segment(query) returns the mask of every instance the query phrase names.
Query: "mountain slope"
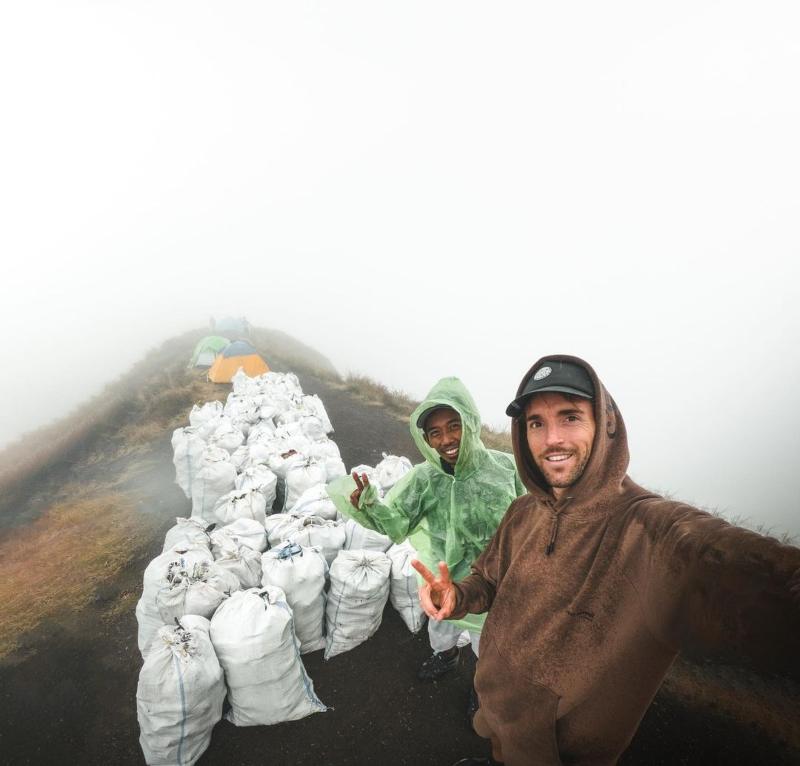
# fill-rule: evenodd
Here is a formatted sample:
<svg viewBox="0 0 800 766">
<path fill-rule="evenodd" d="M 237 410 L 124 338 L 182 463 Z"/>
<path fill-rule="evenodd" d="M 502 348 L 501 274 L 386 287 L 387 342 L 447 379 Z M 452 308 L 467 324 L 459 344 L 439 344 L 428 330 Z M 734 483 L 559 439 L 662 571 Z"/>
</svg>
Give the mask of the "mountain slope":
<svg viewBox="0 0 800 766">
<path fill-rule="evenodd" d="M 134 610 L 145 565 L 160 551 L 164 533 L 179 515 L 189 514 L 189 503 L 174 483 L 170 437 L 172 428 L 186 424 L 191 404 L 226 397 L 230 387 L 211 384 L 184 366 L 200 331 L 167 341 L 102 396 L 51 430 L 51 443 L 39 436 L 23 475 L 5 474 L 14 503 L 4 494 L 0 527 L 0 601 L 5 608 L 0 635 L 0 698 L 4 712 L 0 741 L 3 763 L 141 763 L 135 708 L 136 681 L 141 662 L 137 647 Z M 429 652 L 426 635 L 410 635 L 389 606 L 380 631 L 365 644 L 324 664 L 319 652 L 303 657 L 321 699 L 336 709 L 292 724 L 241 729 L 220 722 L 202 764 L 260 764 L 267 760 L 289 764 L 447 764 L 468 753 L 486 753 L 486 745 L 466 728 L 464 713 L 471 676 L 471 663 L 432 686 L 416 681 L 415 670 Z M 678 667 L 648 713 L 623 762 L 632 764 L 717 763 L 799 763 L 800 753 L 780 744 L 781 737 L 799 748 L 797 690 L 787 679 L 763 679 L 726 668 L 705 668 L 684 663 Z M 377 462 L 384 450 L 418 460 L 406 425 L 398 415 L 406 405 L 383 390 L 341 382 L 331 366 L 288 338 L 257 331 L 257 346 L 275 369 L 297 371 L 305 392 L 320 394 L 330 415 L 345 465 Z M 283 342 L 280 355 L 264 338 Z M 740 700 L 763 695 L 748 707 Z"/>
</svg>

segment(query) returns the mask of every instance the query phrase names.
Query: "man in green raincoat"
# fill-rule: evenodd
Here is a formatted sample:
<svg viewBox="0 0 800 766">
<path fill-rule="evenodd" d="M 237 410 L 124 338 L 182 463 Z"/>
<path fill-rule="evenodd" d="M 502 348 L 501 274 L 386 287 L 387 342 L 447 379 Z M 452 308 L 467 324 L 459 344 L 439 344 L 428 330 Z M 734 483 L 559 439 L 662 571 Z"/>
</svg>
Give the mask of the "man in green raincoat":
<svg viewBox="0 0 800 766">
<path fill-rule="evenodd" d="M 418 553 L 418 558 L 431 569 L 441 561 L 447 562 L 453 580 L 458 581 L 469 574 L 471 565 L 488 543 L 511 502 L 526 491 L 518 476 L 513 455 L 485 448 L 480 438 L 481 419 L 473 399 L 459 379 L 450 376 L 439 381 L 412 414 L 410 420 L 411 435 L 425 460 L 403 476 L 382 500 L 365 475 L 342 478 L 329 485 L 328 491 L 340 512 L 366 527 L 386 535 L 398 544 L 408 538 Z M 468 631 L 476 656 L 485 615 L 467 615 L 463 619 L 451 621 L 429 621 L 429 635 L 434 654 L 420 667 L 420 679 L 435 679 L 457 666 L 463 631 Z"/>
</svg>

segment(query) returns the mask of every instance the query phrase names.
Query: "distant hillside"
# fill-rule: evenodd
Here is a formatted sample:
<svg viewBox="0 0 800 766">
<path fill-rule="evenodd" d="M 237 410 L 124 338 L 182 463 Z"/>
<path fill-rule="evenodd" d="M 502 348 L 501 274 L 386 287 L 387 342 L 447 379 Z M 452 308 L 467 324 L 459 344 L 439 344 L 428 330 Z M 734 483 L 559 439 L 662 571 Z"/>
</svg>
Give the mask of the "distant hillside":
<svg viewBox="0 0 800 766">
<path fill-rule="evenodd" d="M 126 373 L 68 415 L 48 425 L 24 435 L 0 451 L 0 529 L 30 519 L 36 513 L 20 507 L 31 495 L 31 488 L 43 471 L 51 476 L 90 459 L 98 442 L 109 440 L 120 449 L 141 449 L 163 434 L 165 429 L 184 425 L 188 411 L 193 404 L 216 398 L 225 399 L 230 386 L 207 383 L 204 372 L 186 368 L 195 344 L 208 333 L 208 329 L 196 329 L 170 339 L 148 353 Z M 339 380 L 338 372 L 326 357 L 281 331 L 264 328 L 252 328 L 251 341 L 273 369 L 313 373 L 328 379 Z"/>
</svg>

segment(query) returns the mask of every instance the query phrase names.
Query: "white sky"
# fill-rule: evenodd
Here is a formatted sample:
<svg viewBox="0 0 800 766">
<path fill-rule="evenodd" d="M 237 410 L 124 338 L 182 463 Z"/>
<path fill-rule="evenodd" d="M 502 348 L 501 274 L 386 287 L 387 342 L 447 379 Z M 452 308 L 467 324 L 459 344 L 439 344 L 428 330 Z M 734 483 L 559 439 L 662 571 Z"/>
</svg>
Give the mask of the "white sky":
<svg viewBox="0 0 800 766">
<path fill-rule="evenodd" d="M 361 371 L 420 398 L 441 375 L 458 374 L 473 392 L 486 422 L 505 427 L 504 408 L 529 364 L 545 353 L 573 353 L 591 362 L 617 401 L 629 429 L 634 479 L 679 497 L 799 534 L 800 381 L 798 257 L 800 253 L 800 7 L 794 2 L 553 3 L 417 2 L 46 2 L 5 3 L 0 13 L 0 250 L 3 255 L 0 319 L 7 347 L 0 444 L 75 407 L 169 336 L 205 323 L 209 315 L 245 314 L 253 324 L 283 329 L 327 354 L 341 371 Z"/>
</svg>

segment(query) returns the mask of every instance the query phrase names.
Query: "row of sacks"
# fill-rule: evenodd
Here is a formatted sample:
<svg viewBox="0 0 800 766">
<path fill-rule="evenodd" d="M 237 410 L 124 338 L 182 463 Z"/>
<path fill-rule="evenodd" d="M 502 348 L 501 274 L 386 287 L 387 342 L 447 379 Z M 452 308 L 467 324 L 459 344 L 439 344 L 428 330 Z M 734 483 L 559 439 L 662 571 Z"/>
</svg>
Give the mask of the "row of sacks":
<svg viewBox="0 0 800 766">
<path fill-rule="evenodd" d="M 279 511 L 289 508 L 296 497 L 312 484 L 325 483 L 346 473 L 337 444 L 326 436 L 334 430 L 319 396 L 304 394 L 295 375 L 270 372 L 256 378 L 234 377 L 234 388 L 224 405 L 216 401 L 193 407 L 189 416 L 190 426 L 174 430 L 172 438 L 173 454 L 177 483 L 192 502 L 192 514 L 213 522 L 214 508 L 223 496 L 256 488 L 264 495 L 267 512 L 271 512 L 277 501 Z"/>
<path fill-rule="evenodd" d="M 192 409 L 189 427 L 173 433 L 177 481 L 192 500 L 192 518 L 179 520 L 166 536 L 163 553 L 146 568 L 143 594 L 137 607 L 139 647 L 145 660 L 144 676 L 153 652 L 171 652 L 174 668 L 186 642 L 174 631 L 187 630 L 186 621 L 208 619 L 212 624 L 241 594 L 280 588 L 286 609 L 291 610 L 291 632 L 302 674 L 294 673 L 297 689 L 302 684 L 313 710 L 276 717 L 268 709 L 228 717 L 241 725 L 289 720 L 316 711 L 312 687 L 300 660 L 300 654 L 324 648 L 326 659 L 353 648 L 370 637 L 379 628 L 385 603 L 389 597 L 412 632 L 420 629 L 424 616 L 418 602 L 416 574 L 409 564 L 415 553 L 410 545 L 392 546 L 389 538 L 340 518 L 325 489 L 328 481 L 346 473 L 336 443 L 326 437 L 333 430 L 320 399 L 304 395 L 295 376 L 270 373 L 258 378 L 234 377 L 234 388 L 225 405 L 217 401 Z M 149 707 L 139 707 L 143 749 L 149 763 L 175 762 L 174 756 L 147 756 L 158 751 L 159 737 L 176 742 L 157 712 L 157 701 L 165 697 L 155 689 Z M 382 496 L 412 465 L 406 458 L 386 455 L 376 467 L 358 466 L 353 470 L 368 473 Z M 267 684 L 257 695 L 293 698 L 278 686 Z M 198 734 L 198 756 L 209 743 L 204 733 Z M 187 744 L 177 751 L 185 755 L 192 748 Z M 201 697 L 207 701 L 215 696 L 209 691 Z M 221 652 L 218 660 L 228 674 Z"/>
<path fill-rule="evenodd" d="M 152 561 L 145 570 L 143 592 L 136 608 L 139 649 L 145 659 L 159 629 L 190 613 L 210 618 L 224 601 L 237 591 L 272 585 L 281 586 L 295 614 L 295 623 L 301 654 L 324 648 L 326 659 L 353 648 L 369 638 L 380 625 L 384 606 L 388 597 L 411 632 L 418 632 L 425 618 L 418 600 L 416 575 L 410 563 L 416 553 L 408 542 L 386 548 L 376 534 L 349 522 L 352 535 L 347 547 L 346 524 L 311 517 L 271 516 L 275 523 L 267 530 L 253 520 L 241 519 L 221 529 L 205 529 L 194 520 L 180 519 L 167 534 L 165 545 L 177 536 L 181 539 Z"/>
<path fill-rule="evenodd" d="M 210 619 L 191 613 L 158 630 L 140 673 L 137 690 L 137 714 L 140 726 L 140 744 L 147 764 L 192 766 L 209 746 L 213 728 L 220 719 L 226 694 L 231 706 L 225 718 L 238 726 L 270 724 L 299 719 L 328 709 L 315 694 L 313 685 L 300 658 L 293 625 L 293 612 L 280 587 L 269 586 L 237 591 L 224 601 Z"/>
<path fill-rule="evenodd" d="M 207 555 L 211 552 L 201 544 L 175 547 L 155 559 L 145 572 L 145 603 L 154 599 L 160 619 L 150 625 L 140 620 L 140 644 L 144 659 L 137 690 L 137 714 L 140 726 L 140 742 L 147 764 L 193 764 L 208 747 L 213 727 L 220 719 L 226 694 L 231 707 L 225 718 L 237 726 L 267 725 L 294 720 L 328 709 L 318 698 L 299 655 L 325 647 L 325 659 L 351 649 L 370 638 L 379 627 L 388 597 L 411 629 L 417 631 L 424 617 L 418 603 L 416 579 L 410 560 L 416 555 L 409 544 L 394 546 L 387 553 L 365 550 L 340 551 L 329 568 L 319 549 L 288 543 L 260 554 L 262 586 L 243 589 Z M 154 581 L 151 576 L 160 569 L 167 572 L 162 581 Z M 326 574 L 331 586 L 325 597 Z M 151 638 L 142 632 L 156 628 Z"/>
</svg>

